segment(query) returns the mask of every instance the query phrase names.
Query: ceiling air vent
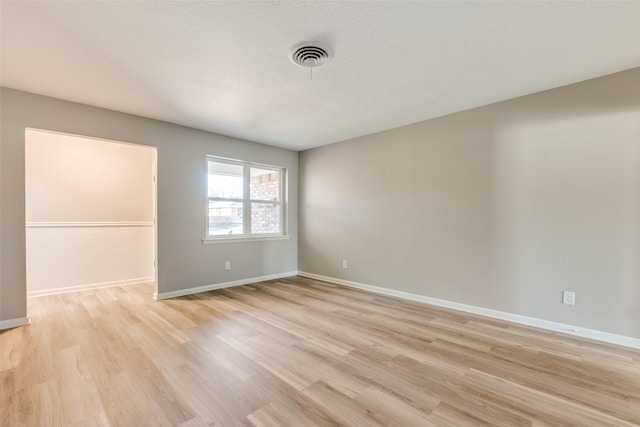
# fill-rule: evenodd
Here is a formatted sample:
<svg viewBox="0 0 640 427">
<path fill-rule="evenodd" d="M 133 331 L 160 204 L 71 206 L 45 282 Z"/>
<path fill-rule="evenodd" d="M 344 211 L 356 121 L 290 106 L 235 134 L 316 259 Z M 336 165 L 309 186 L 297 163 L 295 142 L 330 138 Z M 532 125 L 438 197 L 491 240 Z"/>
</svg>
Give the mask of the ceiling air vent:
<svg viewBox="0 0 640 427">
<path fill-rule="evenodd" d="M 332 56 L 332 52 L 330 47 L 316 43 L 305 42 L 293 46 L 291 59 L 297 64 L 304 67 L 318 67 L 328 62 Z"/>
</svg>

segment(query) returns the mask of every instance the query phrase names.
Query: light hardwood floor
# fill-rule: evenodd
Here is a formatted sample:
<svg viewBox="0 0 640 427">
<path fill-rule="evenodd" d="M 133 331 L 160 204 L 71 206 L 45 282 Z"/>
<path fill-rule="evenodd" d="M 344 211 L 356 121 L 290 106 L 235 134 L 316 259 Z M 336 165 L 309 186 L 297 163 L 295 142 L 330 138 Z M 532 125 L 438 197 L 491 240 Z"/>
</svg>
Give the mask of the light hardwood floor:
<svg viewBox="0 0 640 427">
<path fill-rule="evenodd" d="M 30 326 L 0 332 L 0 419 L 3 426 L 310 426 L 567 426 L 619 426 L 640 425 L 640 351 L 612 346 L 302 278 L 294 277 L 162 301 L 151 300 L 152 285 L 135 285 L 29 299 Z"/>
</svg>

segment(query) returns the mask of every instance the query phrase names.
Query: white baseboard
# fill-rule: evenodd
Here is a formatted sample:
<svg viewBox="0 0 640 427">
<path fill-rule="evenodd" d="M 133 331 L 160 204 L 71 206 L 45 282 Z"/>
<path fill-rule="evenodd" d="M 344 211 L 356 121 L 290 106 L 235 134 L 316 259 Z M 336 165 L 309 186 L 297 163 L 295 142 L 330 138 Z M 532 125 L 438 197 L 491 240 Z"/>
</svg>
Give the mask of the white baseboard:
<svg viewBox="0 0 640 427">
<path fill-rule="evenodd" d="M 633 348 L 640 349 L 640 338 L 632 337 L 591 329 L 531 317 L 459 303 L 391 289 L 315 274 L 299 271 L 298 275 L 314 279 L 325 281 L 372 292 L 420 302 L 471 313 L 552 331 Z"/>
<path fill-rule="evenodd" d="M 0 320 L 0 330 L 2 330 L 14 328 L 30 324 L 30 319 L 27 317 L 23 317 L 21 318 L 17 318 L 5 320 Z"/>
<path fill-rule="evenodd" d="M 124 280 L 105 282 L 82 285 L 51 289 L 44 290 L 30 291 L 27 294 L 28 297 L 35 297 L 58 294 L 68 293 L 101 288 L 136 284 L 153 282 L 155 278 L 151 276 L 149 277 L 144 277 Z"/>
<path fill-rule="evenodd" d="M 278 279 L 286 277 L 296 276 L 299 273 L 296 271 L 282 273 L 250 278 L 216 284 L 206 285 L 190 288 L 167 292 L 157 293 L 153 294 L 155 299 L 159 300 L 194 294 L 214 290 L 249 284 L 264 281 Z"/>
</svg>

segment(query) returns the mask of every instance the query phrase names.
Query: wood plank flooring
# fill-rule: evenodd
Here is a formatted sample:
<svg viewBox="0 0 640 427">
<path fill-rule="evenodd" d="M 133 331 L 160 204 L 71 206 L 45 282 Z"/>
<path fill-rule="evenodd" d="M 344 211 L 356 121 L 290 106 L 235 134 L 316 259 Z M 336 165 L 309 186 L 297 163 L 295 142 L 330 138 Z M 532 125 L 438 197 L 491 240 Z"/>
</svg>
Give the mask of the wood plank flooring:
<svg viewBox="0 0 640 427">
<path fill-rule="evenodd" d="M 261 426 L 625 426 L 640 425 L 640 351 L 613 346 L 298 277 L 294 277 L 162 301 L 152 300 L 152 285 L 132 285 L 29 299 L 30 326 L 0 332 L 0 422 L 2 426 Z"/>
</svg>

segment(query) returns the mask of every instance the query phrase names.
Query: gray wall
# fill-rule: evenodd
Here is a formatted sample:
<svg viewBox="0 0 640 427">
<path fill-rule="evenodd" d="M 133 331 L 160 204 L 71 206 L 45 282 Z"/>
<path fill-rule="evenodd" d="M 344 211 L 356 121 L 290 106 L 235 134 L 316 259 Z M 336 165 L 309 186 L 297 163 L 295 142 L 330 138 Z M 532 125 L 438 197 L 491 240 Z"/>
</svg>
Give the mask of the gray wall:
<svg viewBox="0 0 640 427">
<path fill-rule="evenodd" d="M 1 145 L 0 176 L 1 193 L 0 202 L 0 320 L 16 319 L 26 316 L 25 245 L 25 128 L 30 127 L 147 145 L 158 147 L 158 289 L 159 293 L 266 275 L 295 271 L 297 267 L 297 194 L 298 154 L 295 152 L 223 136 L 144 118 L 13 90 L 2 87 L 0 94 Z M 205 228 L 206 175 L 205 157 L 208 154 L 272 164 L 289 168 L 289 203 L 288 207 L 289 229 L 292 235 L 290 240 L 202 245 Z M 224 260 L 232 260 L 233 270 L 224 271 Z"/>
<path fill-rule="evenodd" d="M 462 303 L 640 338 L 640 68 L 383 132 L 300 153 L 299 270 Z M 561 294 L 564 289 L 576 291 L 576 306 L 561 305 Z M 341 259 L 349 260 L 349 269 L 341 269 Z"/>
</svg>

